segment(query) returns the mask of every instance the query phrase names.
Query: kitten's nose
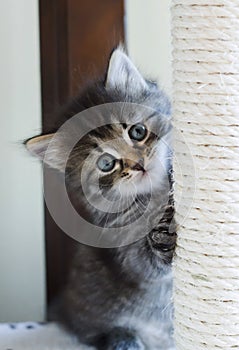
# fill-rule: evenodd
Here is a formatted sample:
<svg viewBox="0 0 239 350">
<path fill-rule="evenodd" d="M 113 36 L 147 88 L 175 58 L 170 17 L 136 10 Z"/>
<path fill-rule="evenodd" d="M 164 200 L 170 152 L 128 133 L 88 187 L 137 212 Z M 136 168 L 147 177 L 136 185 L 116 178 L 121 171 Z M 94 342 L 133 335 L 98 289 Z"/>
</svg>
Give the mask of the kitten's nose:
<svg viewBox="0 0 239 350">
<path fill-rule="evenodd" d="M 144 159 L 142 158 L 140 159 L 139 159 L 137 163 L 135 163 L 131 169 L 133 170 L 145 172 L 144 165 Z"/>
</svg>

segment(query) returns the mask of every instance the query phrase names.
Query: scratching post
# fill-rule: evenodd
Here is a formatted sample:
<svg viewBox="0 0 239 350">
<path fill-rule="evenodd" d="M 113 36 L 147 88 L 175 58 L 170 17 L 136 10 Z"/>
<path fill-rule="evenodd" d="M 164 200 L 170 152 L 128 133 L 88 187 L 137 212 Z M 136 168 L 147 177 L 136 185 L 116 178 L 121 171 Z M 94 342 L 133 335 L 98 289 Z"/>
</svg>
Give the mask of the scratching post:
<svg viewBox="0 0 239 350">
<path fill-rule="evenodd" d="M 176 217 L 179 224 L 178 243 L 174 265 L 175 284 L 174 288 L 175 310 L 175 332 L 176 346 L 178 350 L 216 350 L 239 349 L 239 0 L 172 0 L 172 15 L 174 94 L 175 158 L 174 162 Z"/>
</svg>

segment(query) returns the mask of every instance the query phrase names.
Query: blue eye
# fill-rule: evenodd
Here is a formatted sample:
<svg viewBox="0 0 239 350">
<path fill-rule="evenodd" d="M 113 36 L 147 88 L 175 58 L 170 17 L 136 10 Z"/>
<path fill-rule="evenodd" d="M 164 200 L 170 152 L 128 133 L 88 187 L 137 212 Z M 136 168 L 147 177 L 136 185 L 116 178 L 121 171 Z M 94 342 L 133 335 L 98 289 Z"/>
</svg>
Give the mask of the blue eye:
<svg viewBox="0 0 239 350">
<path fill-rule="evenodd" d="M 146 127 L 142 124 L 138 123 L 139 124 L 134 125 L 130 128 L 128 134 L 129 132 L 129 137 L 133 140 L 138 141 L 142 141 L 146 136 L 147 135 L 147 131 Z"/>
<path fill-rule="evenodd" d="M 99 157 L 99 158 L 97 162 L 97 165 L 100 170 L 104 172 L 108 172 L 112 170 L 115 166 L 116 162 L 116 159 L 111 155 L 107 153 L 106 153 Z"/>
</svg>

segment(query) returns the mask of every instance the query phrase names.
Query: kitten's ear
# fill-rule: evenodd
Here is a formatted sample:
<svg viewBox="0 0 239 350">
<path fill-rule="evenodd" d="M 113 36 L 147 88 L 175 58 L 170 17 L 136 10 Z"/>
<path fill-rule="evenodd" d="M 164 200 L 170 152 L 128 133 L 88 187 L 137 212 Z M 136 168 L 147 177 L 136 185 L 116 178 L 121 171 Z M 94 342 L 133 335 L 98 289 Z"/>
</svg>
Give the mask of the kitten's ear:
<svg viewBox="0 0 239 350">
<path fill-rule="evenodd" d="M 61 171 L 62 169 L 62 159 L 60 155 L 61 154 L 59 145 L 55 145 L 55 147 L 51 147 L 50 150 L 47 150 L 50 143 L 55 134 L 54 133 L 50 134 L 37 136 L 26 141 L 25 145 L 27 149 L 32 155 L 36 156 L 45 163 L 49 165 L 51 167 L 57 169 Z M 47 151 L 47 157 L 45 157 L 46 153 Z"/>
<path fill-rule="evenodd" d="M 54 135 L 55 134 L 49 134 L 47 135 L 42 135 L 34 137 L 30 139 L 25 142 L 25 145 L 27 149 L 32 155 L 36 156 L 42 160 L 44 159 L 45 153 L 51 140 Z"/>
<path fill-rule="evenodd" d="M 116 89 L 125 92 L 135 93 L 136 92 L 140 92 L 148 89 L 148 85 L 137 69 L 129 58 L 123 51 L 120 47 L 119 49 L 114 50 L 110 58 L 107 74 L 105 86 L 107 90 Z"/>
</svg>

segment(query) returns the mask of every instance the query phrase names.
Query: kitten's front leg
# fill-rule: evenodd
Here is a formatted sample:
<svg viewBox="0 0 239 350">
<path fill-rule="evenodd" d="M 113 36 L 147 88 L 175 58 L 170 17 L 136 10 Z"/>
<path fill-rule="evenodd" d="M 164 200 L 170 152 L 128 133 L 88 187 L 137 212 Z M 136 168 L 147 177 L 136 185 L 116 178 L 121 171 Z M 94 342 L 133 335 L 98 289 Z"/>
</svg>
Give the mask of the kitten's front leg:
<svg viewBox="0 0 239 350">
<path fill-rule="evenodd" d="M 177 236 L 176 231 L 177 226 L 174 217 L 174 207 L 170 204 L 166 209 L 163 216 L 160 221 L 158 225 L 152 230 L 150 232 L 147 237 L 150 245 L 155 253 L 160 256 L 161 259 L 166 263 L 170 263 L 173 257 L 174 251 L 175 249 Z"/>
<path fill-rule="evenodd" d="M 96 343 L 97 350 L 145 350 L 145 347 L 135 332 L 125 328 L 121 327 L 114 327 L 109 333 L 101 335 L 97 340 Z"/>
</svg>

